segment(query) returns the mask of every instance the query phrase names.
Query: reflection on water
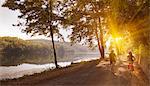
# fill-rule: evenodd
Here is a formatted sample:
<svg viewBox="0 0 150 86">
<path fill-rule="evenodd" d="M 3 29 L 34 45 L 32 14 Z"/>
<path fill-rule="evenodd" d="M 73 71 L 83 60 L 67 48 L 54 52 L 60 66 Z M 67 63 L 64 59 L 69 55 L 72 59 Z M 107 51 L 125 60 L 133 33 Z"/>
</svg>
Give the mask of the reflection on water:
<svg viewBox="0 0 150 86">
<path fill-rule="evenodd" d="M 16 66 L 10 66 L 8 67 L 0 66 L 0 80 L 5 79 L 10 79 L 17 78 L 21 77 L 25 75 L 31 75 L 35 73 L 39 73 L 45 71 L 45 70 L 54 69 L 55 67 L 55 65 L 53 63 L 40 65 L 32 64 L 27 64 L 26 63 Z M 58 64 L 62 66 L 60 67 L 65 67 L 70 65 L 72 63 L 70 62 L 59 62 Z"/>
<path fill-rule="evenodd" d="M 36 55 L 26 54 L 18 54 L 12 55 L 5 53 L 4 54 L 0 54 L 0 59 L 1 63 L 0 61 L 0 66 L 10 66 L 14 65 L 12 66 L 18 65 L 24 63 L 36 64 L 40 64 L 53 63 L 54 61 L 54 57 L 51 55 L 40 54 Z M 57 59 L 57 61 L 60 62 L 72 61 L 84 58 L 94 57 L 98 57 L 99 55 L 98 53 L 92 52 L 86 53 L 88 52 L 84 53 L 82 51 L 79 55 L 79 53 L 73 54 L 68 54 L 68 53 L 62 57 L 61 55 L 61 58 L 58 54 Z"/>
<path fill-rule="evenodd" d="M 32 63 L 39 64 L 50 63 L 52 60 L 52 56 L 48 55 L 38 55 L 24 54 L 17 54 L 13 55 L 5 53 L 1 53 L 3 54 L 0 54 L 0 62 L 1 60 L 0 65 L 3 66 L 7 66 L 18 65 L 24 63 Z"/>
<path fill-rule="evenodd" d="M 5 79 L 10 79 L 17 78 L 21 77 L 25 75 L 31 75 L 35 73 L 40 73 L 47 70 L 54 69 L 55 67 L 54 63 L 52 63 L 46 62 L 49 64 L 40 64 L 42 65 L 35 64 L 31 63 L 33 64 L 25 63 L 15 66 L 0 66 L 0 80 Z M 97 54 L 88 54 L 84 55 L 75 55 L 78 57 L 72 57 L 71 59 L 67 59 L 65 63 L 65 61 L 61 62 L 58 62 L 58 65 L 62 66 L 60 67 L 65 67 L 71 65 L 71 63 L 77 63 L 83 61 L 88 61 L 96 59 L 100 58 L 99 57 L 99 55 Z M 44 59 L 47 57 L 43 57 Z"/>
</svg>

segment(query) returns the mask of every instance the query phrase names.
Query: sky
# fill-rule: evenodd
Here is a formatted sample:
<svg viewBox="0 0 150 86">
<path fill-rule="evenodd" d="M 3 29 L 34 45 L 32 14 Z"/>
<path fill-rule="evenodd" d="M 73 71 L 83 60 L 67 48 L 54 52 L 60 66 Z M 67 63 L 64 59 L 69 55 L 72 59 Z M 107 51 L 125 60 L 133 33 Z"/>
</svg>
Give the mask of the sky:
<svg viewBox="0 0 150 86">
<path fill-rule="evenodd" d="M 17 20 L 18 21 L 20 20 L 16 17 L 19 15 L 19 12 L 10 10 L 10 9 L 2 7 L 2 4 L 6 1 L 4 0 L 0 0 L 0 37 L 5 36 L 9 36 L 16 37 L 24 39 L 49 39 L 51 38 L 47 38 L 43 36 L 38 36 L 30 37 L 32 36 L 25 34 L 27 33 L 22 33 L 20 28 L 19 30 L 19 27 L 15 27 L 11 25 L 13 24 L 17 24 Z M 65 39 L 65 41 L 69 41 L 69 39 L 67 39 L 67 37 L 68 33 L 66 31 L 62 30 L 61 31 L 61 32 Z M 55 40 L 57 40 L 56 37 Z"/>
</svg>

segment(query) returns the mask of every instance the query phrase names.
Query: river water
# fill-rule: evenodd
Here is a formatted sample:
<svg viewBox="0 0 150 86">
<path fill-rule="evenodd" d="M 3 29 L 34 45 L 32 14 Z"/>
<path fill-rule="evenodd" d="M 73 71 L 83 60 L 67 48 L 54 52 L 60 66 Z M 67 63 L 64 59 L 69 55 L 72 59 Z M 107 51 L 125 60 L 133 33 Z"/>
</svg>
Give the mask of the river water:
<svg viewBox="0 0 150 86">
<path fill-rule="evenodd" d="M 55 67 L 54 63 L 42 64 L 40 65 L 36 64 L 32 64 L 25 63 L 15 66 L 0 66 L 0 80 L 8 79 L 12 79 L 22 77 L 25 75 L 31 75 L 35 73 L 41 73 L 41 72 L 53 69 L 55 69 Z M 99 55 L 98 54 L 96 55 L 86 55 L 83 57 L 79 56 L 81 57 L 77 57 L 72 60 L 73 61 L 63 62 L 58 62 L 58 66 L 59 65 L 62 67 L 66 67 L 70 65 L 72 64 L 70 63 L 78 63 L 83 61 L 87 61 L 99 59 Z"/>
</svg>

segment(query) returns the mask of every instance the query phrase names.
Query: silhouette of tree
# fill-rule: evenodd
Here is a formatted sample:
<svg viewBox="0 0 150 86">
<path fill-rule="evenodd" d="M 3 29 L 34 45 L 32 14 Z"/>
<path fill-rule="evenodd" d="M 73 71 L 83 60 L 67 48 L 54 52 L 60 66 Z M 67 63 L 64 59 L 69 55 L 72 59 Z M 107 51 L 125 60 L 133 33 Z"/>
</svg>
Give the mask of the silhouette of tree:
<svg viewBox="0 0 150 86">
<path fill-rule="evenodd" d="M 107 25 L 105 24 L 107 20 L 106 18 L 108 10 L 109 10 L 109 0 L 105 1 L 107 0 L 79 0 L 69 0 L 65 2 L 64 7 L 64 18 L 67 20 L 63 22 L 64 26 L 68 26 L 68 24 L 70 29 L 71 27 L 72 31 L 72 35 L 71 33 L 70 38 L 73 43 L 80 42 L 84 44 L 88 44 L 91 47 L 93 47 L 93 45 L 97 40 L 99 50 L 102 58 L 104 58 L 104 44 L 105 46 L 104 40 L 104 36 L 102 36 L 106 33 L 107 29 Z"/>
<path fill-rule="evenodd" d="M 22 30 L 24 32 L 28 34 L 31 34 L 31 36 L 38 35 L 45 35 L 47 37 L 51 37 L 51 38 L 53 45 L 54 55 L 56 68 L 58 68 L 57 63 L 56 53 L 54 43 L 54 35 L 58 37 L 59 38 L 63 38 L 61 34 L 59 32 L 61 20 L 63 19 L 61 14 L 60 11 L 60 1 L 50 0 L 7 0 L 3 5 L 3 7 L 6 7 L 12 10 L 19 10 L 20 14 L 18 17 L 19 18 L 24 20 L 26 21 L 22 21 L 22 20 L 17 24 L 13 25 L 15 26 L 19 26 Z"/>
</svg>

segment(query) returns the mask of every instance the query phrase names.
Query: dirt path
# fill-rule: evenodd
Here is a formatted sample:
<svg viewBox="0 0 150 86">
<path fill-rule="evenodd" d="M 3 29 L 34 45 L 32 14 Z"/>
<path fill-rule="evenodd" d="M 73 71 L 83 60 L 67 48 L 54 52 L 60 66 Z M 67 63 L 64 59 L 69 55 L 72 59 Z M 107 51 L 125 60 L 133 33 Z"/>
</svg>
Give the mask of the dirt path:
<svg viewBox="0 0 150 86">
<path fill-rule="evenodd" d="M 1 81 L 1 86 L 146 86 L 146 84 L 139 81 L 142 81 L 141 77 L 140 79 L 136 77 L 136 73 L 135 75 L 134 72 L 131 77 L 131 73 L 126 70 L 126 65 L 122 63 L 123 64 L 119 64 L 114 67 L 113 68 L 116 71 L 112 71 L 112 68 L 109 64 L 109 62 L 108 61 L 104 61 L 99 64 L 99 62 L 97 61 L 92 61 L 90 62 L 83 62 L 79 64 L 75 64 L 71 65 L 71 67 L 59 69 L 48 71 L 40 74 L 36 74 L 32 76 L 28 76 L 14 80 Z M 141 76 L 139 75 L 137 75 L 137 76 Z M 141 74 L 140 72 L 139 74 Z"/>
</svg>

